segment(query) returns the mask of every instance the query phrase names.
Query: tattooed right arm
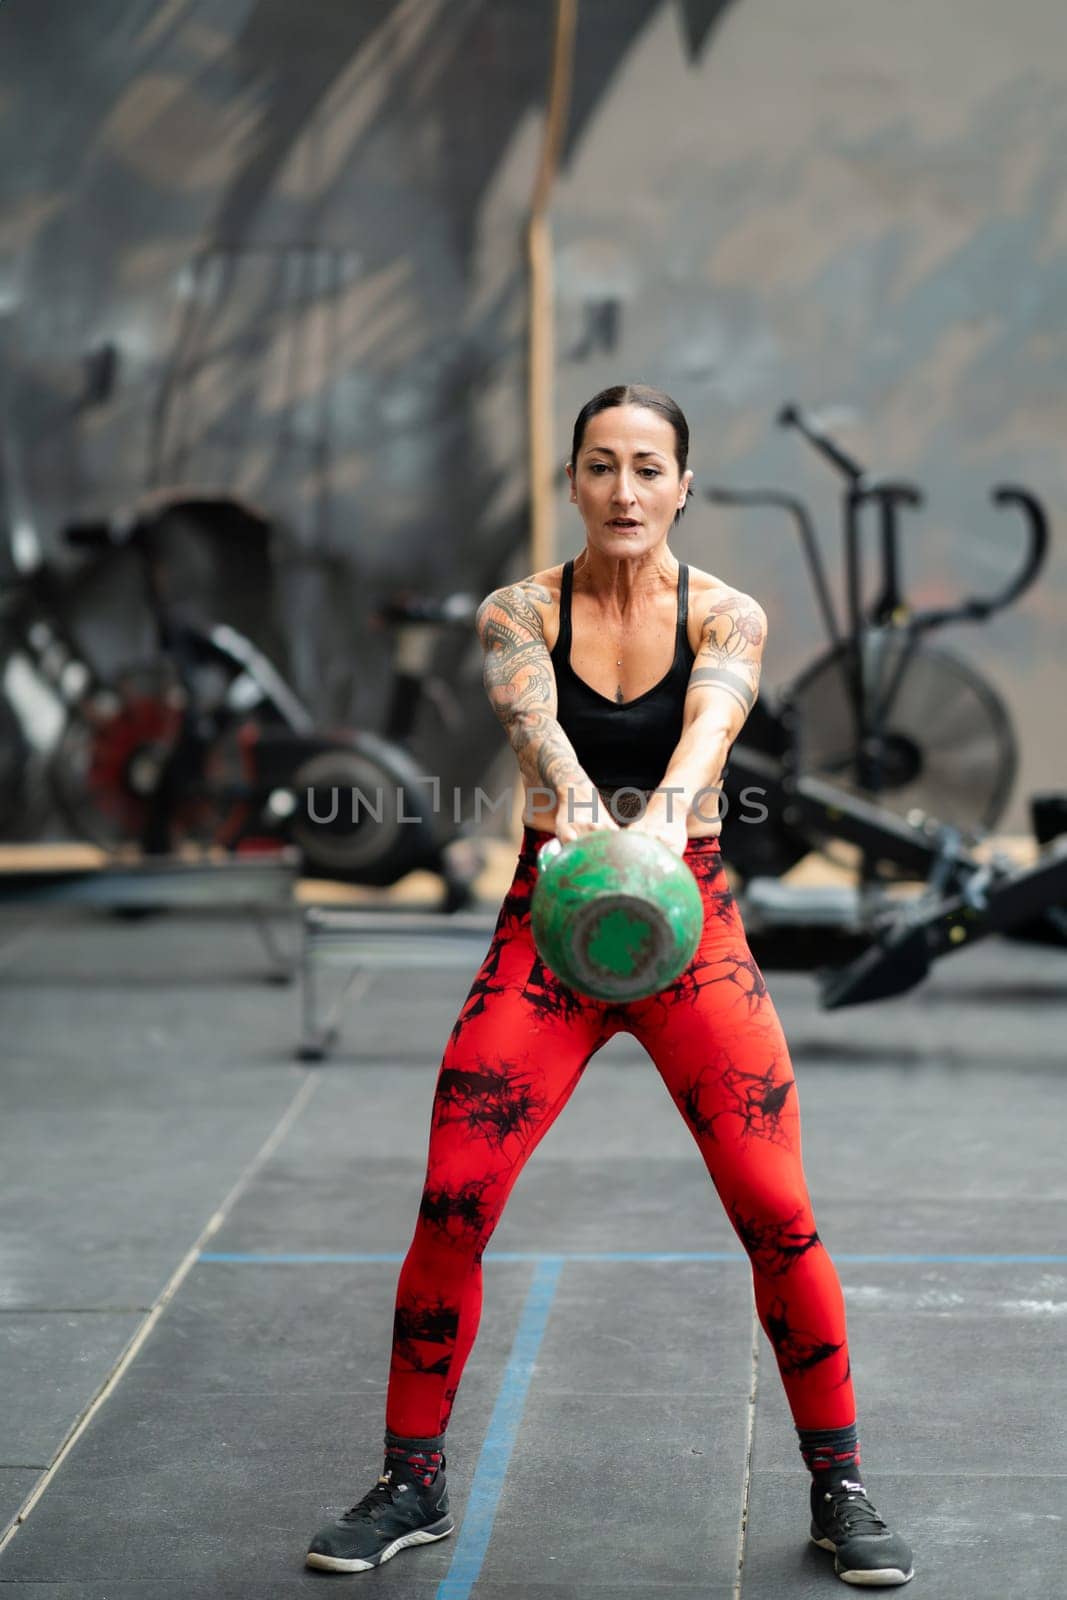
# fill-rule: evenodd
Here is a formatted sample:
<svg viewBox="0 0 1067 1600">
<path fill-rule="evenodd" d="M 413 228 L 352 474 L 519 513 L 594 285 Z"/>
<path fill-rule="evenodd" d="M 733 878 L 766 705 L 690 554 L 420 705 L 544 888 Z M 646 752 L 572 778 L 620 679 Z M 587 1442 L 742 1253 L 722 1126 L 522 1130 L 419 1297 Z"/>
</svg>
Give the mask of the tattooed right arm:
<svg viewBox="0 0 1067 1600">
<path fill-rule="evenodd" d="M 524 781 L 530 789 L 550 790 L 560 806 L 569 791 L 587 799 L 593 787 L 580 765 L 576 753 L 558 721 L 554 671 L 545 639 L 540 605 L 551 604 L 551 593 L 541 585 L 529 580 L 494 591 L 481 603 L 476 622 L 484 653 L 483 680 L 491 704 L 517 756 Z"/>
</svg>

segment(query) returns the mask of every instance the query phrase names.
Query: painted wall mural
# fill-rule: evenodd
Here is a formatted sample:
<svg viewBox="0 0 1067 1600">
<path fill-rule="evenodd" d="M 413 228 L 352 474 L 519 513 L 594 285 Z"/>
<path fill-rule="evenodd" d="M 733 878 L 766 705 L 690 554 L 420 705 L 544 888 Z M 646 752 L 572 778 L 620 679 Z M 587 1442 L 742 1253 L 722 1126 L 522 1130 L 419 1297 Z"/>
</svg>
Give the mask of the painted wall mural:
<svg viewBox="0 0 1067 1600">
<path fill-rule="evenodd" d="M 370 609 L 395 586 L 481 590 L 524 569 L 526 296 L 523 229 L 537 157 L 549 66 L 551 0 L 376 0 L 342 8 L 326 0 L 96 0 L 90 9 L 47 0 L 7 0 L 0 12 L 0 337 L 8 526 L 29 523 L 50 552 L 69 517 L 105 514 L 173 484 L 227 486 L 261 506 L 279 526 L 284 631 L 296 680 L 322 715 L 376 721 L 389 679 L 389 641 L 368 626 Z M 924 601 L 992 583 L 1011 566 L 1011 527 L 986 504 L 987 485 L 1006 478 L 1031 484 L 1063 522 L 1065 198 L 1067 119 L 1060 17 L 1053 0 L 900 0 L 891 7 L 819 0 L 580 0 L 569 138 L 553 202 L 559 367 L 555 448 L 562 463 L 575 409 L 601 384 L 636 376 L 669 387 L 691 414 L 698 481 L 770 482 L 808 494 L 832 538 L 833 481 L 772 419 L 785 398 L 834 409 L 846 443 L 879 470 L 923 482 L 930 506 L 908 526 L 907 574 Z M 1057 548 L 1047 579 L 1017 610 L 958 643 L 1004 690 L 1022 731 L 1024 790 L 1061 781 L 1057 742 L 1042 735 L 1063 697 L 1064 556 Z M 783 681 L 816 644 L 817 622 L 787 530 L 762 517 L 723 512 L 696 498 L 677 541 L 681 555 L 757 592 L 773 616 L 770 682 Z M 443 663 L 477 705 L 477 664 L 469 647 L 444 644 Z M 559 552 L 569 554 L 577 535 L 560 486 Z M 496 747 L 488 718 L 473 733 L 479 762 Z"/>
</svg>

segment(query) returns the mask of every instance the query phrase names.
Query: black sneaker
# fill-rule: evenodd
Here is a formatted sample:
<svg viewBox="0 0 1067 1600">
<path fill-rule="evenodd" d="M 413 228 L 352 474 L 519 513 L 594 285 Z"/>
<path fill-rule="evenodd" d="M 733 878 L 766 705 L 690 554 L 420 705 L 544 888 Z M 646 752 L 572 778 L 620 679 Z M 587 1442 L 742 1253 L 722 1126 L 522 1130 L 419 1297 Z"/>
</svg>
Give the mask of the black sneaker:
<svg viewBox="0 0 1067 1600">
<path fill-rule="evenodd" d="M 335 1572 L 357 1572 L 375 1568 L 406 1547 L 442 1539 L 454 1530 L 454 1521 L 450 1516 L 443 1460 L 431 1485 L 423 1487 L 401 1464 L 384 1471 L 373 1488 L 351 1510 L 320 1529 L 312 1541 L 306 1560 L 308 1566 Z"/>
<path fill-rule="evenodd" d="M 822 1491 L 813 1481 L 811 1489 L 811 1540 L 821 1548 L 835 1552 L 835 1572 L 843 1581 L 860 1586 L 889 1586 L 907 1583 L 913 1577 L 912 1552 L 904 1539 L 890 1530 L 871 1504 L 861 1483 L 845 1480 L 832 1491 Z"/>
</svg>

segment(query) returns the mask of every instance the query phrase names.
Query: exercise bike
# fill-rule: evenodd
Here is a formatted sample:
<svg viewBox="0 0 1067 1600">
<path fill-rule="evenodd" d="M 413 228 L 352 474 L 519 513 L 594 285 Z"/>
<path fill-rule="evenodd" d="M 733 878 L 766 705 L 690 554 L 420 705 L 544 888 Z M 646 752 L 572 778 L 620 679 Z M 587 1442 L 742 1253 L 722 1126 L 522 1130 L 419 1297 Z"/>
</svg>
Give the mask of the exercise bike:
<svg viewBox="0 0 1067 1600">
<path fill-rule="evenodd" d="M 993 595 L 975 596 L 938 610 L 912 611 L 901 591 L 897 537 L 897 509 L 923 503 L 913 484 L 868 482 L 861 468 L 793 405 L 780 412 L 780 424 L 797 428 L 844 474 L 845 585 L 849 631 L 842 631 L 831 597 L 813 525 L 803 501 L 775 490 L 708 489 L 708 497 L 717 503 L 778 506 L 790 512 L 796 522 L 829 638 L 828 650 L 776 699 L 761 699 L 733 750 L 724 784 L 727 807 L 739 820 L 724 822 L 723 852 L 738 878 L 748 927 L 766 962 L 806 967 L 834 955 L 839 963 L 818 972 L 822 1002 L 829 1009 L 904 993 L 923 978 L 934 960 L 993 932 L 1067 947 L 1067 796 L 1034 796 L 1031 806 L 1036 842 L 1044 848 L 1035 865 L 1021 870 L 1004 857 L 978 858 L 972 846 L 1002 812 L 1015 770 L 1015 744 L 1007 714 L 993 689 L 956 659 L 925 644 L 923 636 L 956 621 L 982 621 L 1023 593 L 1041 571 L 1048 547 L 1048 519 L 1031 493 L 1008 484 L 993 490 L 994 503 L 1022 508 L 1027 520 L 1027 549 L 1013 579 Z M 963 717 L 954 749 L 969 749 L 972 792 L 950 786 L 939 799 L 930 721 L 917 720 L 908 679 L 924 688 L 920 701 L 941 684 L 933 709 L 954 690 L 981 713 Z M 856 885 L 815 889 L 780 884 L 779 876 L 814 850 L 829 854 L 846 844 L 859 859 Z M 880 510 L 881 587 L 871 607 L 863 606 L 860 511 L 870 503 Z M 923 887 L 905 900 L 891 898 L 887 889 L 896 878 L 918 881 Z M 758 825 L 743 826 L 755 796 L 763 813 Z"/>
<path fill-rule="evenodd" d="M 776 696 L 761 696 L 735 750 L 726 789 L 731 802 L 739 800 L 740 758 L 747 753 L 772 757 L 788 777 L 816 780 L 920 828 L 932 819 L 973 843 L 1002 817 L 1016 777 L 1018 756 L 1010 715 L 995 688 L 958 657 L 929 639 L 954 623 L 982 623 L 1018 599 L 1041 573 L 1048 549 L 1048 524 L 1042 505 L 1027 489 L 1003 484 L 990 491 L 995 506 L 1022 511 L 1026 524 L 1026 547 L 1014 575 L 993 594 L 967 596 L 945 607 L 913 608 L 903 583 L 899 521 L 901 510 L 921 508 L 925 498 L 917 484 L 876 479 L 792 404 L 779 412 L 778 424 L 798 430 L 845 479 L 842 500 L 844 623 L 835 605 L 813 520 L 801 499 L 774 489 L 708 488 L 706 497 L 717 504 L 787 511 L 795 524 L 827 639 L 826 649 Z M 795 829 L 788 808 L 761 828 L 724 825 L 724 849 L 740 877 L 783 873 L 813 847 L 810 823 Z M 883 838 L 875 827 L 847 841 L 861 850 L 861 879 L 872 884 L 915 869 L 913 857 L 897 860 L 896 828 Z M 877 515 L 880 561 L 874 598 L 865 601 L 864 512 Z M 836 836 L 833 830 L 819 835 L 815 845 L 834 855 Z"/>
<path fill-rule="evenodd" d="M 176 517 L 238 541 L 243 585 L 268 562 L 269 525 L 257 513 L 228 498 L 191 498 L 101 522 L 71 525 L 63 535 L 69 546 L 101 556 L 126 549 L 137 559 L 157 647 L 146 660 L 107 674 L 97 671 L 67 626 L 61 580 L 37 560 L 6 584 L 1 645 L 6 659 L 17 653 L 61 708 L 62 724 L 47 762 L 48 788 L 71 834 L 116 854 L 133 848 L 151 857 L 197 848 L 245 855 L 296 846 L 306 875 L 383 887 L 420 868 L 441 876 L 447 911 L 466 905 L 480 860 L 470 844 L 433 803 L 433 791 L 402 739 L 413 717 L 422 680 L 409 651 L 396 677 L 387 732 L 321 729 L 269 656 L 233 625 L 196 618 L 183 609 L 167 571 L 167 533 Z M 0 694 L 0 810 L 18 811 L 16 788 L 27 770 L 27 741 L 14 707 Z M 462 595 L 441 602 L 397 601 L 388 617 L 425 637 L 435 629 L 469 624 L 475 602 Z"/>
</svg>

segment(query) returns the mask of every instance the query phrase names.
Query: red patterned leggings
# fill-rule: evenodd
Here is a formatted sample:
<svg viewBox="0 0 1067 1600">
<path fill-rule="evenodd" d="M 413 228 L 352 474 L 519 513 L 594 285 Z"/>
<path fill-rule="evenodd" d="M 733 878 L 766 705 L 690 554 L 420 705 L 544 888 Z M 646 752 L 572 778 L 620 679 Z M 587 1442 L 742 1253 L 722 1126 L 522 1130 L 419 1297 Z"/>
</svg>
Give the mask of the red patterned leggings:
<svg viewBox="0 0 1067 1600">
<path fill-rule="evenodd" d="M 795 1423 L 802 1428 L 836 1428 L 855 1420 L 843 1299 L 835 1267 L 818 1237 L 802 1167 L 799 1107 L 786 1041 L 727 884 L 717 839 L 691 841 L 685 855 L 704 897 L 706 922 L 692 964 L 668 989 L 642 1001 L 617 1006 L 581 997 L 559 983 L 540 961 L 530 933 L 529 904 L 537 873 L 536 850 L 546 837 L 529 830 L 490 947 L 452 1032 L 441 1066 L 433 1102 L 427 1173 L 415 1233 L 398 1284 L 385 1426 L 405 1438 L 436 1436 L 446 1428 L 464 1366 L 478 1331 L 482 1300 L 481 1256 L 524 1165 L 571 1095 L 592 1055 L 618 1031 L 630 1032 L 645 1046 L 690 1130 L 752 1267 L 758 1316 L 773 1347 Z"/>
</svg>

